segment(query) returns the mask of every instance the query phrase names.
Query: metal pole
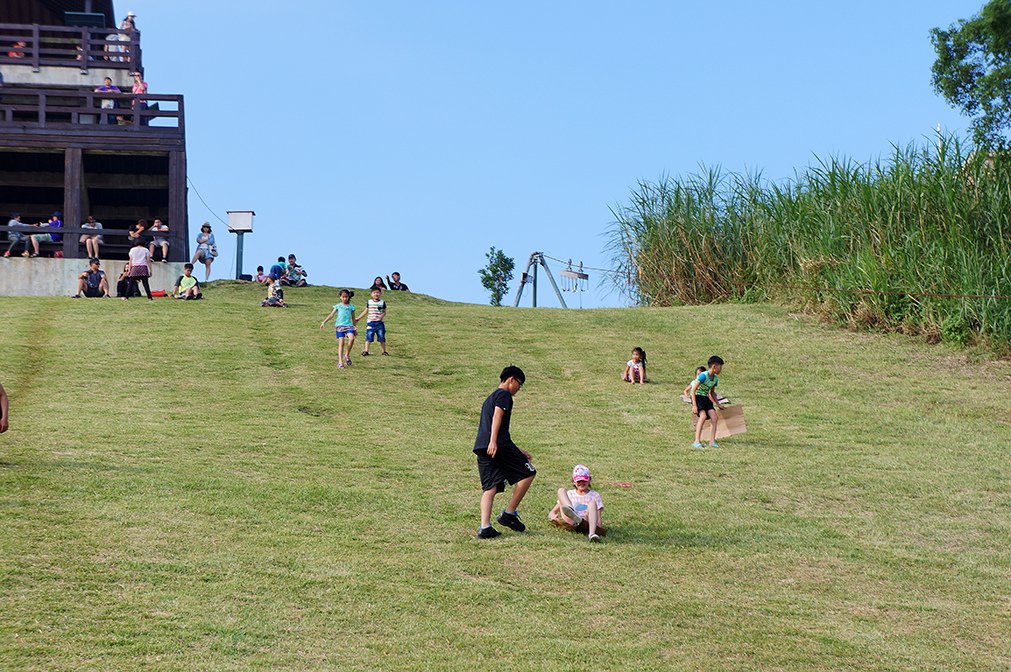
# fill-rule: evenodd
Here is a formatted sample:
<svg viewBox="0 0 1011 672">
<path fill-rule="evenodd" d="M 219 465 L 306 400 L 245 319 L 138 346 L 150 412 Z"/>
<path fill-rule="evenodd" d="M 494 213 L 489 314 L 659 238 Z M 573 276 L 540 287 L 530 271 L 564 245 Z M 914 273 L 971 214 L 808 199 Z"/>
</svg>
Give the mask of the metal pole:
<svg viewBox="0 0 1011 672">
<path fill-rule="evenodd" d="M 533 263 L 533 254 L 531 257 L 525 270 L 521 275 L 521 277 L 514 303 L 514 307 L 518 307 L 520 303 L 525 285 L 528 281 L 528 274 Z"/>
<path fill-rule="evenodd" d="M 537 307 L 537 265 L 536 260 L 533 266 L 532 279 L 532 290 L 533 300 L 532 307 L 535 308 Z"/>
<path fill-rule="evenodd" d="M 541 256 L 540 262 L 545 269 L 545 273 L 563 309 L 567 309 L 567 306 L 561 293 L 543 256 Z"/>
<path fill-rule="evenodd" d="M 237 232 L 236 270 L 235 278 L 236 280 L 240 279 L 243 260 L 243 232 Z"/>
</svg>

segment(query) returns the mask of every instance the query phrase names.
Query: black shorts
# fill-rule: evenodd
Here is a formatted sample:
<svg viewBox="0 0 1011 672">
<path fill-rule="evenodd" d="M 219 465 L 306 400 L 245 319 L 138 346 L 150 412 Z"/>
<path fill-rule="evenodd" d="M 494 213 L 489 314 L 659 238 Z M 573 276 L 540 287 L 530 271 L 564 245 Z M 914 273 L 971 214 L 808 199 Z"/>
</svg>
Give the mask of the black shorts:
<svg viewBox="0 0 1011 672">
<path fill-rule="evenodd" d="M 99 298 L 103 296 L 103 293 L 100 288 L 96 287 L 94 288 L 90 287 L 86 287 L 83 293 L 84 296 L 90 298 Z"/>
<path fill-rule="evenodd" d="M 696 395 L 695 399 L 697 408 L 700 416 L 705 415 L 708 410 L 715 410 L 712 400 L 707 396 L 700 396 Z"/>
<path fill-rule="evenodd" d="M 505 483 L 513 484 L 536 475 L 536 471 L 522 452 L 514 446 L 500 446 L 494 458 L 489 457 L 484 451 L 476 452 L 479 475 L 483 492 L 493 489 L 497 492 L 502 492 L 505 488 Z"/>
</svg>

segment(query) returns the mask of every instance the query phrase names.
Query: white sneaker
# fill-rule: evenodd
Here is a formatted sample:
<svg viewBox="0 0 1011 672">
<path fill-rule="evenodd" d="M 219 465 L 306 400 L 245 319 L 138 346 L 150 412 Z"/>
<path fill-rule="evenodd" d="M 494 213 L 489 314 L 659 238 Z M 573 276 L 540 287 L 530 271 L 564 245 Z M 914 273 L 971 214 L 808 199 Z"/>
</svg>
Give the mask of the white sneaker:
<svg viewBox="0 0 1011 672">
<path fill-rule="evenodd" d="M 601 539 L 599 535 L 595 534 L 593 534 L 588 536 L 588 538 L 589 542 L 594 543 L 600 543 Z"/>
</svg>

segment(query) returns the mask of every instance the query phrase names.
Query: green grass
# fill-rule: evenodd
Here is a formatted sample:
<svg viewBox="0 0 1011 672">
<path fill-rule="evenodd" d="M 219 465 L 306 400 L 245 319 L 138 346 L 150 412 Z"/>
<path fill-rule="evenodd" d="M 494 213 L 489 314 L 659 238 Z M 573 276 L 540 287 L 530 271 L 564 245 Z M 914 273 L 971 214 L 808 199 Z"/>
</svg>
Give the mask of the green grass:
<svg viewBox="0 0 1011 672">
<path fill-rule="evenodd" d="M 1 298 L 0 380 L 12 396 L 11 432 L 0 436 L 0 670 L 471 670 L 498 667 L 535 670 L 1007 670 L 1009 663 L 1009 472 L 1011 363 L 972 363 L 947 346 L 926 347 L 903 337 L 843 333 L 768 305 L 579 311 L 491 309 L 408 295 L 388 296 L 391 358 L 358 359 L 351 370 L 336 371 L 333 331 L 316 329 L 336 298 L 326 287 L 289 292 L 290 311 L 259 309 L 257 288 L 219 282 L 203 303 Z M 472 449 L 479 406 L 508 362 L 523 366 L 529 376 L 514 408 L 513 437 L 534 454 L 539 475 L 521 510 L 531 530 L 489 541 L 474 540 L 479 490 Z M 687 411 L 676 399 L 694 367 L 714 352 L 727 359 L 720 388 L 747 407 L 749 431 L 710 451 L 691 451 Z M 600 547 L 547 526 L 545 515 L 576 461 L 592 467 L 612 533 Z M 617 380 L 633 344 L 647 349 L 654 385 L 633 388 Z"/>
</svg>

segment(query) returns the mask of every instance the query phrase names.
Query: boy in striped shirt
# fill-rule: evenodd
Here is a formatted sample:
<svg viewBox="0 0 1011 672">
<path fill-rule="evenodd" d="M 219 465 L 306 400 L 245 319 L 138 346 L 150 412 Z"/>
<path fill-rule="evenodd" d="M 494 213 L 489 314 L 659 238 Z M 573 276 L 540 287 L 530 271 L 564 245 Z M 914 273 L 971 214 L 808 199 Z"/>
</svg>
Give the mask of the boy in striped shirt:
<svg viewBox="0 0 1011 672">
<path fill-rule="evenodd" d="M 367 314 L 365 341 L 365 348 L 361 356 L 369 356 L 370 343 L 377 339 L 381 345 L 383 357 L 389 355 L 386 348 L 385 327 L 384 321 L 387 308 L 385 300 L 381 299 L 381 287 L 372 287 L 366 308 L 358 319 Z"/>
</svg>

